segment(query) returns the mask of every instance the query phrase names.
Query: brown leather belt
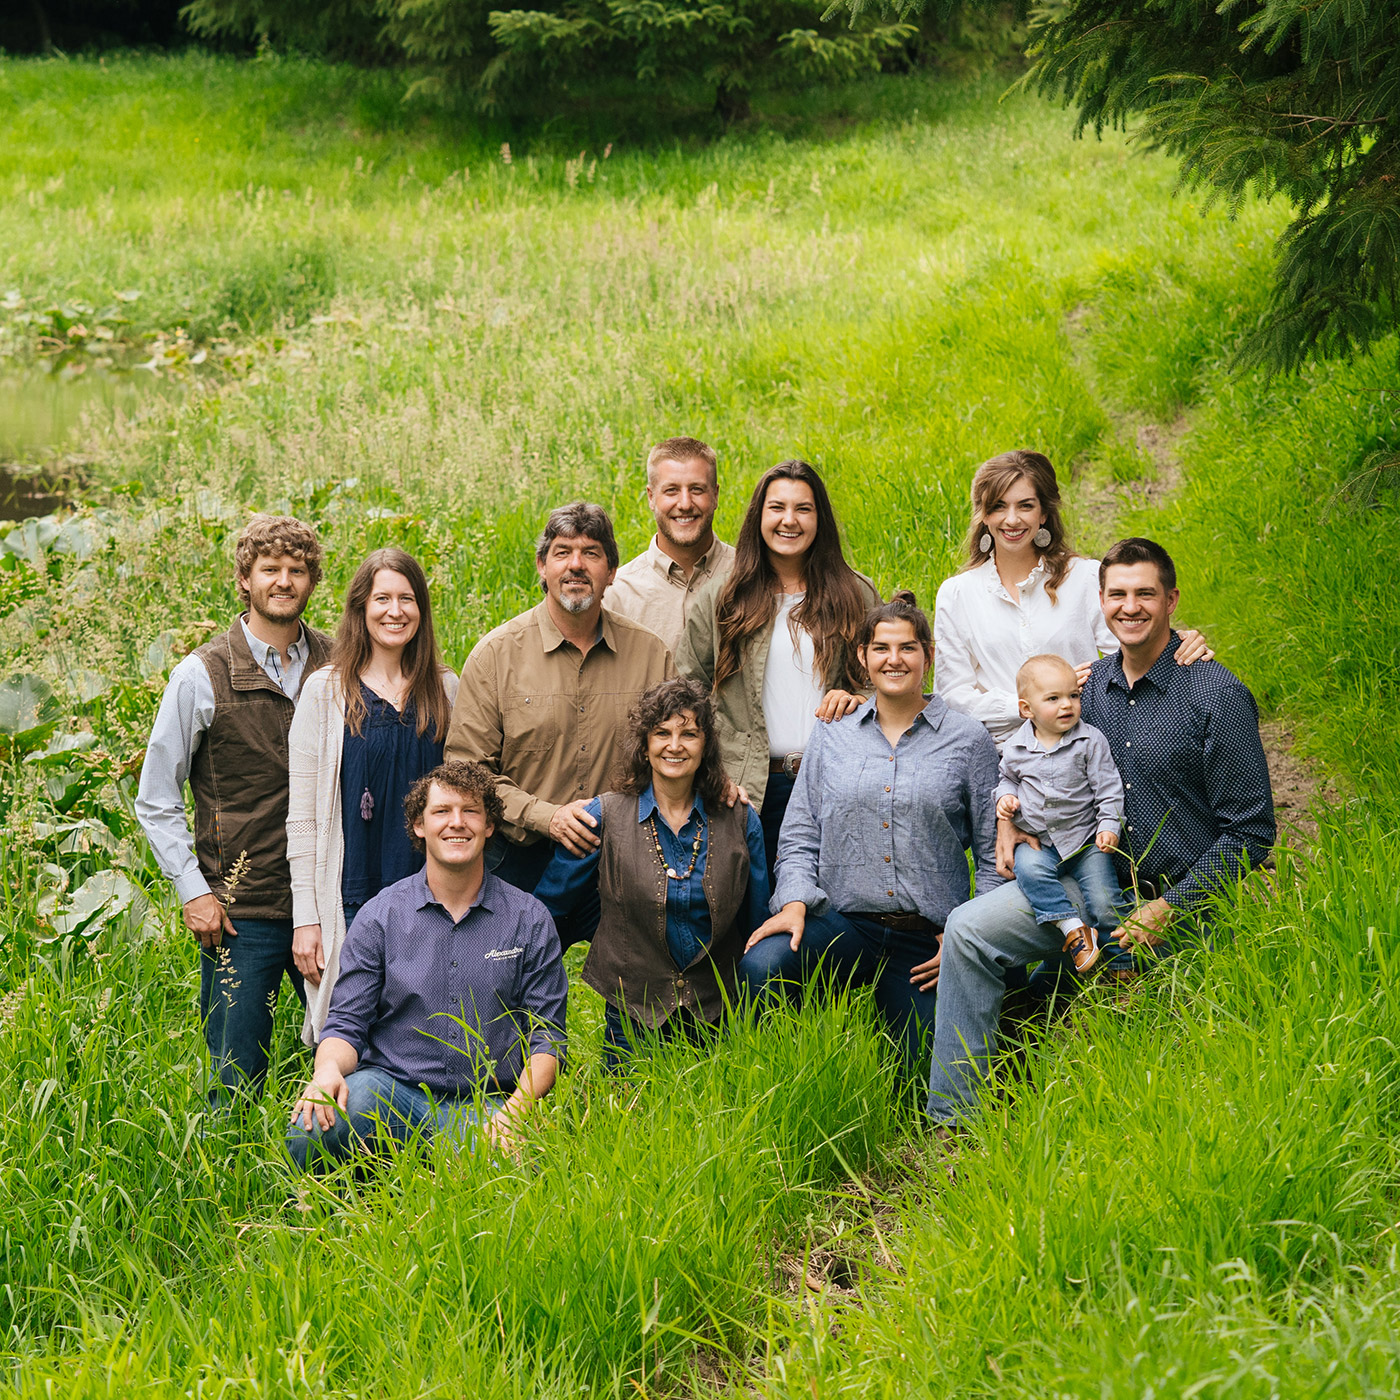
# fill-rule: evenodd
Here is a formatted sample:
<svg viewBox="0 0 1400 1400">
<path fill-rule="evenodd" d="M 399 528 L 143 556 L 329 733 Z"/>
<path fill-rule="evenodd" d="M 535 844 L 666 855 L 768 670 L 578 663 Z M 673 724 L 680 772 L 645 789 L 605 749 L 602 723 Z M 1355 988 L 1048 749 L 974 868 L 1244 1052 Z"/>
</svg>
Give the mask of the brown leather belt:
<svg viewBox="0 0 1400 1400">
<path fill-rule="evenodd" d="M 783 773 L 794 776 L 798 773 L 802 759 L 801 753 L 790 753 L 781 758 L 770 758 L 769 774 Z"/>
<path fill-rule="evenodd" d="M 895 913 L 854 911 L 852 917 L 869 920 L 880 924 L 895 931 L 914 932 L 936 935 L 942 932 L 941 926 L 916 913 Z"/>
</svg>

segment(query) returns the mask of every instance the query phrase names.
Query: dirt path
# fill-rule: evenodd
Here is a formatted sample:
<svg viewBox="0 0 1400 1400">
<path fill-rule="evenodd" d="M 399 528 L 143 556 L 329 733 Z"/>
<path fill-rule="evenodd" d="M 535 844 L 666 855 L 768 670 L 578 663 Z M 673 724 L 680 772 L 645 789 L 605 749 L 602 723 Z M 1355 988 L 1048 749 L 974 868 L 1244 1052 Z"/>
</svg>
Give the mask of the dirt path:
<svg viewBox="0 0 1400 1400">
<path fill-rule="evenodd" d="M 1067 505 L 1076 528 L 1075 535 L 1087 552 L 1101 552 L 1120 535 L 1119 523 L 1125 512 L 1162 507 L 1182 485 L 1183 473 L 1177 447 L 1189 428 L 1189 419 L 1183 411 L 1169 426 L 1106 409 L 1121 437 L 1129 438 L 1152 465 L 1151 477 L 1112 482 L 1084 463 L 1074 472 L 1066 489 Z M 1293 732 L 1285 719 L 1277 718 L 1260 723 L 1273 788 L 1280 842 L 1302 853 L 1310 846 L 1318 828 L 1311 811 L 1318 800 L 1330 804 L 1338 800 L 1337 790 L 1296 752 Z M 1073 341 L 1083 316 L 1072 313 L 1067 324 Z M 1079 366 L 1092 383 L 1087 363 Z"/>
</svg>

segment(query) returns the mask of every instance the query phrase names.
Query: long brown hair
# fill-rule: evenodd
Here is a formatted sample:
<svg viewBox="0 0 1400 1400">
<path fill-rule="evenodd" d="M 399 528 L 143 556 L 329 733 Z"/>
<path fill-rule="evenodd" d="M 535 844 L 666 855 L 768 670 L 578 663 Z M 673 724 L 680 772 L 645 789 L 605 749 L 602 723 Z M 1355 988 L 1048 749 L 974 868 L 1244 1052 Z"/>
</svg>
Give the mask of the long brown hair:
<svg viewBox="0 0 1400 1400">
<path fill-rule="evenodd" d="M 803 481 L 812 490 L 817 518 L 816 534 L 804 560 L 806 593 L 791 614 L 791 626 L 801 626 L 813 639 L 815 668 L 826 685 L 854 685 L 851 676 L 834 674 L 843 646 L 852 640 L 866 612 L 866 600 L 857 575 L 844 559 L 836 520 L 824 483 L 811 465 L 795 458 L 773 466 L 761 477 L 754 490 L 738 535 L 733 568 L 719 599 L 716 612 L 718 642 L 714 678 L 715 691 L 742 668 L 742 652 L 748 639 L 772 624 L 777 612 L 777 576 L 762 538 L 761 523 L 768 488 L 777 480 Z"/>
<path fill-rule="evenodd" d="M 1049 544 L 1038 552 L 1045 567 L 1045 589 L 1052 602 L 1057 601 L 1056 590 L 1063 581 L 1072 560 L 1079 556 L 1068 545 L 1055 469 L 1047 457 L 1037 451 L 1018 449 L 1000 454 L 984 462 L 974 474 L 971 488 L 972 516 L 964 544 L 968 560 L 963 571 L 980 566 L 991 556 L 981 548 L 983 536 L 990 533 L 985 525 L 985 515 L 994 504 L 1005 496 L 1018 478 L 1025 477 L 1036 494 L 1045 517 L 1044 526 L 1051 536 Z"/>
<path fill-rule="evenodd" d="M 418 630 L 404 647 L 402 663 L 415 713 L 418 735 L 423 735 L 431 724 L 435 740 L 445 739 L 450 719 L 433 629 L 429 591 L 425 572 L 414 558 L 397 547 L 386 547 L 370 552 L 351 580 L 330 657 L 343 693 L 346 724 L 352 734 L 359 735 L 368 712 L 358 680 L 371 659 L 373 650 L 366 623 L 366 608 L 378 571 L 390 570 L 407 578 L 411 586 L 420 615 Z"/>
<path fill-rule="evenodd" d="M 728 781 L 723 766 L 713 705 L 710 696 L 699 682 L 684 678 L 674 678 L 656 685 L 641 695 L 630 711 L 622 740 L 617 787 L 620 792 L 640 796 L 654 780 L 648 749 L 648 738 L 656 728 L 678 715 L 691 712 L 703 739 L 702 759 L 695 777 L 695 785 L 708 807 L 717 808 L 723 800 Z"/>
</svg>

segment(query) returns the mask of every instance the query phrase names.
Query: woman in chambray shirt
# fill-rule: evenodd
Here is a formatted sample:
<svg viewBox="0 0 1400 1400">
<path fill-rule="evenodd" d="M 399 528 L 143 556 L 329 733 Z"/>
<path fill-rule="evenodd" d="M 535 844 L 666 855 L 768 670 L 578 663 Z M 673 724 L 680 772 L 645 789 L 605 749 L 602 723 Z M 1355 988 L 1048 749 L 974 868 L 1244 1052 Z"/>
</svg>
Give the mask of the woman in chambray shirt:
<svg viewBox="0 0 1400 1400">
<path fill-rule="evenodd" d="M 970 897 L 967 851 L 974 856 L 978 894 L 1003 883 L 995 868 L 996 747 L 983 724 L 951 710 L 941 698 L 924 696 L 923 681 L 934 654 L 929 624 L 910 592 L 901 592 L 890 602 L 871 609 L 857 635 L 857 655 L 875 694 L 848 717 L 814 730 L 781 831 L 771 917 L 750 937 L 739 971 L 749 993 L 760 1004 L 778 994 L 796 999 L 804 979 L 817 970 L 838 981 L 873 985 L 877 1004 L 912 1071 L 932 1030 L 941 931 L 950 911 Z"/>
</svg>

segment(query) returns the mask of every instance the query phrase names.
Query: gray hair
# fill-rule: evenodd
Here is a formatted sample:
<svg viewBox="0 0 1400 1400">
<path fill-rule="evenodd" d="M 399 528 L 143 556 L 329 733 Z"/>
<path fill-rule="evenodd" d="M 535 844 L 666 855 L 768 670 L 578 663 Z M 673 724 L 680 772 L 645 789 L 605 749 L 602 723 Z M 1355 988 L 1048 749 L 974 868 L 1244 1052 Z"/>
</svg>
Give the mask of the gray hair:
<svg viewBox="0 0 1400 1400">
<path fill-rule="evenodd" d="M 602 546 L 609 569 L 617 569 L 619 562 L 619 553 L 611 520 L 604 507 L 586 502 L 575 502 L 552 510 L 536 545 L 536 561 L 542 564 L 553 541 L 557 538 L 586 538 L 594 541 Z"/>
</svg>

